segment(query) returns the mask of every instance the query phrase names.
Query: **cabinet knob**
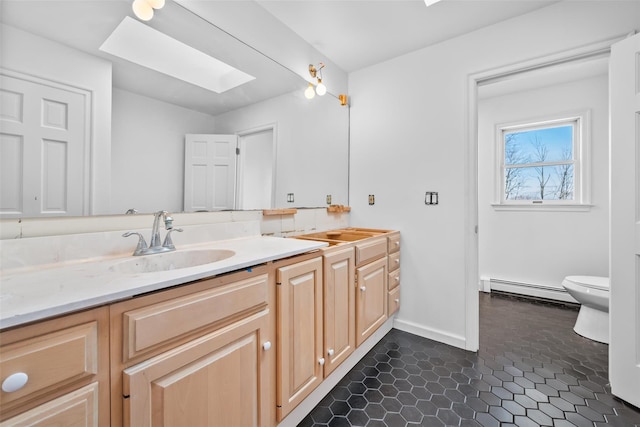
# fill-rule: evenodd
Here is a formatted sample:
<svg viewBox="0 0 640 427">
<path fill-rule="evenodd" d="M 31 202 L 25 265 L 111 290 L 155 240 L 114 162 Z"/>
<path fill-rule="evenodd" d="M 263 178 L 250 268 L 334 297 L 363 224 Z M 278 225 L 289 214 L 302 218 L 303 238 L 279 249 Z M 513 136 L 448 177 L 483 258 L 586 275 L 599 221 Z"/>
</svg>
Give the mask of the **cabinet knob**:
<svg viewBox="0 0 640 427">
<path fill-rule="evenodd" d="M 361 285 L 360 290 L 364 292 L 365 290 L 366 292 L 366 286 L 362 286 Z"/>
<path fill-rule="evenodd" d="M 24 387 L 27 383 L 29 378 L 27 374 L 22 372 L 18 372 L 11 375 L 6 378 L 2 383 L 2 390 L 7 393 L 9 393 L 17 391 Z"/>
<path fill-rule="evenodd" d="M 400 279 L 399 276 L 396 276 L 395 279 L 396 282 L 399 282 Z"/>
<path fill-rule="evenodd" d="M 262 346 L 265 351 L 270 350 L 270 349 L 272 345 L 270 341 L 266 341 Z"/>
<path fill-rule="evenodd" d="M 395 259 L 395 263 L 398 264 L 399 264 L 400 260 L 399 259 Z"/>
<path fill-rule="evenodd" d="M 401 301 L 398 299 L 393 300 L 396 302 L 394 303 L 398 303 Z"/>
<path fill-rule="evenodd" d="M 399 240 L 398 242 L 397 240 L 395 243 L 395 246 L 399 246 L 400 244 Z"/>
<path fill-rule="evenodd" d="M 329 349 L 328 352 L 327 352 L 330 357 L 334 355 L 334 349 Z"/>
<path fill-rule="evenodd" d="M 325 363 L 325 359 L 324 358 L 320 358 L 318 361 L 318 362 L 322 367 Z"/>
</svg>

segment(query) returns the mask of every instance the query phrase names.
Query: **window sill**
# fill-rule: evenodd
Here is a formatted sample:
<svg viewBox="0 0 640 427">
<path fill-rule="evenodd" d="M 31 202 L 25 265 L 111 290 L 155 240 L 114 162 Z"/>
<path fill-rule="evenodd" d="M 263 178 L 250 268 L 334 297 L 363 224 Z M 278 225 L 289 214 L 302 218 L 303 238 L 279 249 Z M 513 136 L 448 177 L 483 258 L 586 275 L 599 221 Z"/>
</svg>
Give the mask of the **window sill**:
<svg viewBox="0 0 640 427">
<path fill-rule="evenodd" d="M 524 204 L 506 204 L 494 203 L 490 205 L 497 211 L 538 211 L 573 212 L 589 212 L 594 205 L 590 204 L 572 204 L 542 203 L 536 204 L 530 203 Z"/>
</svg>

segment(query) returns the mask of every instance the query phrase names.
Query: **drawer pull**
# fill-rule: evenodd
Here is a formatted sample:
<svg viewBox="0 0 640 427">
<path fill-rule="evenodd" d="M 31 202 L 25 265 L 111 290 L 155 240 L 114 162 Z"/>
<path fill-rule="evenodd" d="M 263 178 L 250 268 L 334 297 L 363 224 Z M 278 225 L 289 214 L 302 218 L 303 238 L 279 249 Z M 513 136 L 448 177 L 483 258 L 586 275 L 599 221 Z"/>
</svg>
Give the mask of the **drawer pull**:
<svg viewBox="0 0 640 427">
<path fill-rule="evenodd" d="M 396 302 L 394 303 L 398 303 L 401 301 L 398 299 L 393 300 Z"/>
<path fill-rule="evenodd" d="M 11 375 L 6 378 L 2 383 L 2 390 L 7 393 L 11 393 L 19 390 L 24 387 L 27 383 L 29 378 L 27 374 L 22 372 L 18 372 Z"/>
<path fill-rule="evenodd" d="M 400 279 L 399 276 L 396 276 L 395 279 L 396 282 L 399 282 Z"/>
<path fill-rule="evenodd" d="M 400 244 L 400 242 L 398 241 L 397 242 L 396 240 L 395 245 L 397 248 Z"/>
<path fill-rule="evenodd" d="M 365 290 L 366 292 L 366 287 L 365 286 L 361 286 L 360 289 L 360 290 L 364 292 Z"/>
<path fill-rule="evenodd" d="M 329 349 L 328 352 L 328 354 L 330 357 L 334 355 L 334 349 Z"/>
<path fill-rule="evenodd" d="M 400 260 L 399 259 L 395 259 L 395 263 L 398 264 L 399 264 Z"/>
<path fill-rule="evenodd" d="M 267 342 L 263 343 L 263 346 L 262 346 L 265 351 L 266 351 L 270 350 L 272 345 L 270 341 L 265 341 Z"/>
<path fill-rule="evenodd" d="M 322 367 L 325 363 L 325 359 L 324 358 L 320 358 L 318 361 L 318 362 Z"/>
</svg>

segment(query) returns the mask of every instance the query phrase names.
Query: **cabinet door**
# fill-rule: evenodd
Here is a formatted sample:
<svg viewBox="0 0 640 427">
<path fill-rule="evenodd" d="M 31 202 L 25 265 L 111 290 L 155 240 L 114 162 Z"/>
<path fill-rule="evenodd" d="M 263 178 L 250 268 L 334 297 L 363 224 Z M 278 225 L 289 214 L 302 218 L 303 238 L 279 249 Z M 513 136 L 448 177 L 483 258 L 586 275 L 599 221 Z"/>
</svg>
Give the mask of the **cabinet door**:
<svg viewBox="0 0 640 427">
<path fill-rule="evenodd" d="M 139 427 L 155 425 L 170 426 L 267 426 L 271 391 L 269 387 L 268 359 L 271 355 L 269 338 L 265 333 L 268 329 L 268 310 L 264 310 L 214 332 L 125 370 L 123 380 L 125 425 Z"/>
<path fill-rule="evenodd" d="M 384 323 L 387 318 L 387 257 L 378 260 L 360 267 L 356 271 L 356 343 L 358 347 L 363 342 Z"/>
<path fill-rule="evenodd" d="M 326 362 L 324 366 L 324 376 L 327 376 L 355 350 L 355 293 L 354 248 L 350 248 L 326 254 L 324 258 L 324 344 Z"/>
<path fill-rule="evenodd" d="M 322 258 L 316 258 L 277 269 L 277 307 L 278 355 L 277 420 L 281 420 L 323 381 L 323 365 L 325 360 L 323 356 L 322 293 Z"/>
</svg>

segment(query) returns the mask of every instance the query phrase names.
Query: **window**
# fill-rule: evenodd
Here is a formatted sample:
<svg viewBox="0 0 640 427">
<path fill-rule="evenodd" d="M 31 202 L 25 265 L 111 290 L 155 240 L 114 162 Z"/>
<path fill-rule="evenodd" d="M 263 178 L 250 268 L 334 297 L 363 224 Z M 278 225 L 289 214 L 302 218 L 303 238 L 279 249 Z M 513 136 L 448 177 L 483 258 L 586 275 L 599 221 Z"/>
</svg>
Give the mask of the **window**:
<svg viewBox="0 0 640 427">
<path fill-rule="evenodd" d="M 498 153 L 499 157 L 498 183 L 498 206 L 525 207 L 542 206 L 551 207 L 588 205 L 588 194 L 586 170 L 587 139 L 585 133 L 587 113 L 578 115 L 541 121 L 498 126 Z"/>
</svg>

